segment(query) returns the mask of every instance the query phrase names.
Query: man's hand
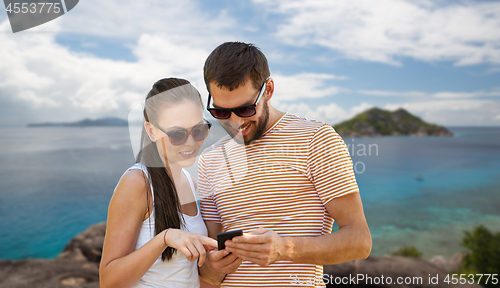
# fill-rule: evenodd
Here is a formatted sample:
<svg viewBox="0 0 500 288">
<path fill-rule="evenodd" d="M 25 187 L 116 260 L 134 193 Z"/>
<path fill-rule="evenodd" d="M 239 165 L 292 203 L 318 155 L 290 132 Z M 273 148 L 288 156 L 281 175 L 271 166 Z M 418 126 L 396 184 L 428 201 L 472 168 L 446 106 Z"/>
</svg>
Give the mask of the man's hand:
<svg viewBox="0 0 500 288">
<path fill-rule="evenodd" d="M 239 258 L 225 249 L 223 250 L 215 250 L 207 251 L 205 263 L 200 268 L 200 276 L 208 283 L 217 285 L 221 283 L 224 278 L 226 274 L 234 273 L 242 263 L 243 259 Z"/>
<path fill-rule="evenodd" d="M 246 233 L 242 236 L 235 237 L 231 240 L 227 240 L 225 244 L 228 251 L 242 259 L 252 262 L 261 266 L 266 266 L 280 260 L 287 260 L 287 252 L 291 250 L 290 243 L 283 237 L 282 237 L 275 232 L 264 228 L 260 228 L 256 230 Z"/>
<path fill-rule="evenodd" d="M 243 259 L 239 258 L 225 249 L 220 251 L 217 250 L 207 251 L 207 263 L 212 270 L 217 271 L 225 275 L 226 274 L 234 273 L 242 263 Z"/>
</svg>

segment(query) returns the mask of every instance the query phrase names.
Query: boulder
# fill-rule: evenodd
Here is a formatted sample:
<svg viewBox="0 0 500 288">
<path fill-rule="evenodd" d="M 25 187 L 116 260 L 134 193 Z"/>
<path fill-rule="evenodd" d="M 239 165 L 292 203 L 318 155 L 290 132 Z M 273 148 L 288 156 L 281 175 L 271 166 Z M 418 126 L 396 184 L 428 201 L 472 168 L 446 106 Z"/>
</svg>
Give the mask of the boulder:
<svg viewBox="0 0 500 288">
<path fill-rule="evenodd" d="M 75 261 L 87 261 L 95 263 L 99 263 L 101 259 L 102 251 L 103 244 L 106 227 L 106 223 L 100 223 L 91 226 L 87 229 L 74 237 L 66 246 L 58 257 L 58 259 L 63 259 Z"/>
<path fill-rule="evenodd" d="M 460 253 L 458 253 L 453 255 L 450 259 L 448 259 L 441 255 L 433 257 L 430 261 L 431 263 L 449 273 L 457 270 L 462 263 L 463 261 L 464 255 Z"/>
<path fill-rule="evenodd" d="M 75 262 L 58 259 L 43 260 L 45 259 L 28 259 L 26 260 L 16 261 L 4 260 L 0 261 L 0 287 L 19 288 L 66 288 L 70 287 L 89 288 L 99 288 L 99 280 L 98 265 L 94 263 L 82 262 Z"/>
<path fill-rule="evenodd" d="M 70 241 L 61 253 L 56 259 L 30 259 L 17 261 L 5 260 L 0 261 L 0 287 L 19 288 L 65 288 L 69 287 L 84 288 L 99 288 L 99 264 L 101 257 L 105 231 L 105 223 L 101 223 L 89 227 L 89 228 L 76 236 Z"/>
</svg>

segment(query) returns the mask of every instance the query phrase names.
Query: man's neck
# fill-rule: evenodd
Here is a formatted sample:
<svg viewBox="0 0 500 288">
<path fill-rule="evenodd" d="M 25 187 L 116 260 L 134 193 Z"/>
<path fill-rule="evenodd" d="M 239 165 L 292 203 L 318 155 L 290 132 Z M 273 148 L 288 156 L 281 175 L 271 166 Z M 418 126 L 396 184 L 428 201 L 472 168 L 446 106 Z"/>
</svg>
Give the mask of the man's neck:
<svg viewBox="0 0 500 288">
<path fill-rule="evenodd" d="M 274 125 L 285 113 L 285 112 L 280 111 L 271 106 L 269 108 L 269 119 L 265 129 L 266 131 Z"/>
</svg>

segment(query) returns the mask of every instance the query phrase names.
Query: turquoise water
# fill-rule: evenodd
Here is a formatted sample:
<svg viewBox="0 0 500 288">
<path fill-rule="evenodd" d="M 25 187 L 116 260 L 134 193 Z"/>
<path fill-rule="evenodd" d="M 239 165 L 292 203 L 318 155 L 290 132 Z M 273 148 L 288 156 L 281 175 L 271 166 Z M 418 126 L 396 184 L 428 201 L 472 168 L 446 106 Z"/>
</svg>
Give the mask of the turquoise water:
<svg viewBox="0 0 500 288">
<path fill-rule="evenodd" d="M 380 255 L 394 251 L 405 245 L 415 246 L 428 258 L 437 255 L 450 256 L 463 250 L 459 245 L 464 229 L 469 230 L 482 223 L 493 230 L 500 231 L 500 128 L 453 128 L 455 137 L 393 137 L 354 139 L 345 139 L 347 144 L 364 145 L 376 144 L 379 148 L 378 155 L 365 156 L 355 150 L 351 155 L 354 163 L 363 162 L 366 168 L 364 173 L 358 173 L 357 178 L 365 208 L 365 212 L 373 238 L 373 255 Z"/>
<path fill-rule="evenodd" d="M 492 229 L 500 232 L 500 128 L 451 128 L 456 137 L 391 137 L 346 139 L 356 170 L 356 174 L 373 240 L 373 255 L 381 255 L 393 251 L 404 245 L 414 245 L 428 257 L 438 254 L 449 256 L 461 250 L 459 243 L 465 229 L 470 229 L 476 225 L 483 224 Z M 91 225 L 106 220 L 107 207 L 114 188 L 124 170 L 130 166 L 134 161 L 127 128 L 103 127 L 81 128 L 52 127 L 48 128 L 0 128 L 0 259 L 49 258 L 56 257 L 71 238 Z M 216 140 L 218 131 L 207 142 Z M 196 176 L 194 168 L 190 171 Z"/>
</svg>

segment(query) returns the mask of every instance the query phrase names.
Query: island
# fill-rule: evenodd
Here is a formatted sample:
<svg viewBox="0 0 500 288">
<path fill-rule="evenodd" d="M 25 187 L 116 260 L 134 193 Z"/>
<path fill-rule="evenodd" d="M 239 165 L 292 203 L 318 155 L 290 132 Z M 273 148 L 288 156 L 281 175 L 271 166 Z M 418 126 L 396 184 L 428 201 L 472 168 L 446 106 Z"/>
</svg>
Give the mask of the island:
<svg viewBox="0 0 500 288">
<path fill-rule="evenodd" d="M 377 108 L 372 108 L 357 115 L 351 119 L 332 126 L 343 138 L 362 137 L 396 136 L 400 135 L 415 136 L 453 136 L 453 133 L 444 127 L 434 124 L 427 123 L 418 117 L 413 115 L 404 109 L 400 108 L 393 112 Z"/>
<path fill-rule="evenodd" d="M 90 127 L 113 126 L 128 126 L 128 121 L 123 119 L 111 117 L 105 117 L 107 118 L 91 119 L 87 118 L 80 121 L 72 122 L 50 123 L 51 122 L 43 123 L 35 123 L 26 125 L 29 127 Z"/>
</svg>

